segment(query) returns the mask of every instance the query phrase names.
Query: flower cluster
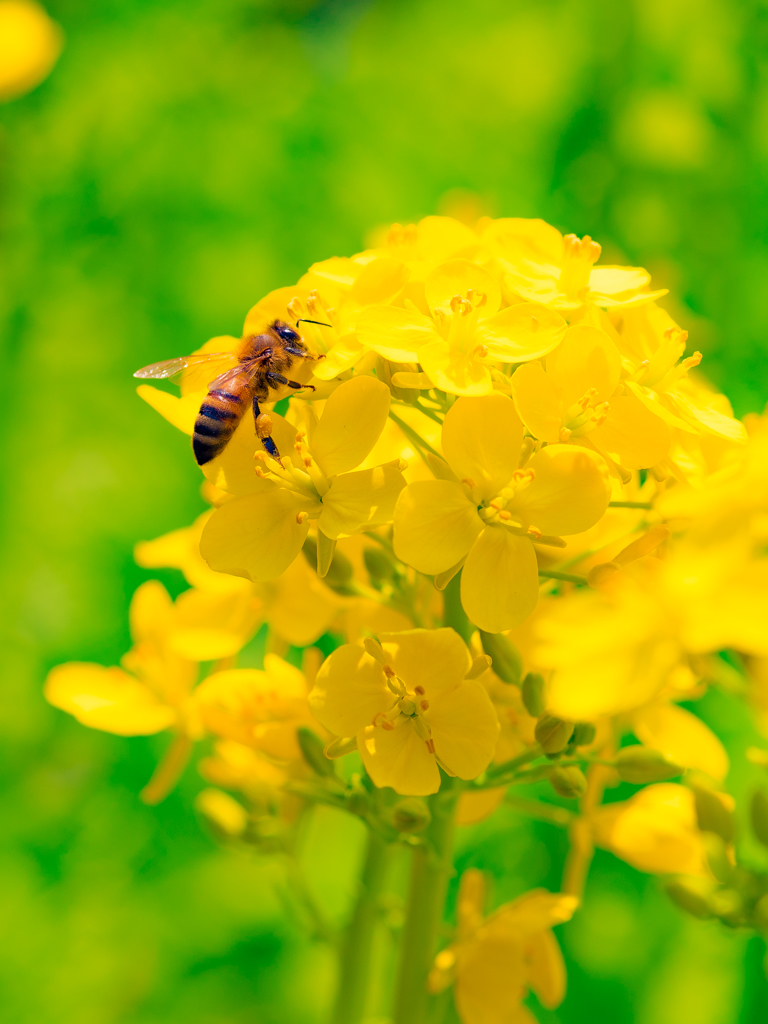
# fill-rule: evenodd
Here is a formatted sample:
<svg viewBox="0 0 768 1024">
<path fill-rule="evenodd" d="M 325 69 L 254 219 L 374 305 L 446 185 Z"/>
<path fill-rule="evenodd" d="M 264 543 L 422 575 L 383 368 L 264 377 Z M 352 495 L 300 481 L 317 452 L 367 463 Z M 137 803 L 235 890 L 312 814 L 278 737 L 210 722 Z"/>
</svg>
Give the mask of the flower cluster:
<svg viewBox="0 0 768 1024">
<path fill-rule="evenodd" d="M 687 335 L 665 311 L 643 268 L 599 265 L 600 246 L 532 219 L 485 219 L 473 227 L 442 216 L 394 226 L 364 252 L 315 264 L 296 284 L 269 293 L 246 315 L 244 338 L 279 320 L 296 325 L 313 357 L 295 370 L 303 388 L 278 387 L 255 423 L 249 410 L 222 452 L 205 466 L 203 492 L 211 507 L 195 524 L 136 547 L 141 567 L 178 569 L 189 587 L 174 600 L 152 579 L 137 590 L 130 614 L 134 646 L 117 669 L 76 663 L 55 668 L 46 682 L 46 698 L 87 725 L 128 736 L 170 730 L 174 737 L 143 798 L 160 800 L 179 776 L 195 743 L 208 738 L 214 746 L 198 764 L 207 783 L 197 807 L 222 839 L 287 852 L 298 842 L 297 821 L 319 803 L 361 818 L 375 846 L 408 845 L 416 861 L 398 990 L 415 1022 L 430 997 L 453 983 L 457 1010 L 465 1024 L 531 1019 L 522 1001 L 531 989 L 545 1007 L 556 1007 L 566 990 L 562 958 L 550 928 L 568 919 L 580 901 L 593 849 L 602 846 L 641 870 L 666 876 L 669 895 L 689 913 L 768 929 L 768 878 L 738 861 L 726 782 L 730 761 L 715 727 L 688 707 L 715 685 L 748 699 L 768 735 L 768 420 L 735 420 L 727 400 L 696 375 L 701 353 L 686 355 Z M 462 881 L 455 941 L 438 952 L 439 921 L 417 927 L 418 914 L 441 912 L 453 824 L 478 822 L 504 802 L 568 830 L 570 845 L 560 894 L 533 891 L 484 917 L 482 875 L 469 871 Z M 230 361 L 239 339 L 215 338 L 187 361 L 180 397 L 143 383 L 138 394 L 173 425 L 189 434 L 221 356 Z M 340 968 L 343 999 L 358 999 L 360 964 L 352 955 Z M 754 835 L 768 846 L 768 798 L 758 792 L 753 807 Z M 607 788 L 642 786 L 604 802 Z M 752 761 L 768 764 L 768 752 L 753 750 Z"/>
</svg>

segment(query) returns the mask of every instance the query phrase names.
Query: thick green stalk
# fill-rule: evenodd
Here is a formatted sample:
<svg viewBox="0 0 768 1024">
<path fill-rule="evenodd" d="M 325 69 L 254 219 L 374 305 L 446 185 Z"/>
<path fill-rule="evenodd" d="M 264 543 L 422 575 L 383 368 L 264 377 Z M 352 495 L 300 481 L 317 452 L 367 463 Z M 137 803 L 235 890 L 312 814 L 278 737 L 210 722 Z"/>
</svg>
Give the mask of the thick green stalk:
<svg viewBox="0 0 768 1024">
<path fill-rule="evenodd" d="M 376 926 L 380 912 L 379 901 L 386 879 L 390 847 L 369 828 L 367 839 L 367 844 L 355 907 L 341 946 L 337 994 L 331 1024 L 359 1024 L 363 1020 L 370 981 L 370 962 Z"/>
<path fill-rule="evenodd" d="M 401 939 L 399 974 L 395 999 L 393 1024 L 424 1024 L 429 1003 L 427 979 L 437 948 L 443 917 L 446 890 L 452 870 L 452 849 L 456 807 L 461 785 L 458 779 L 443 777 L 441 791 L 429 799 L 432 821 L 424 836 L 426 845 L 414 847 L 406 919 Z"/>
</svg>

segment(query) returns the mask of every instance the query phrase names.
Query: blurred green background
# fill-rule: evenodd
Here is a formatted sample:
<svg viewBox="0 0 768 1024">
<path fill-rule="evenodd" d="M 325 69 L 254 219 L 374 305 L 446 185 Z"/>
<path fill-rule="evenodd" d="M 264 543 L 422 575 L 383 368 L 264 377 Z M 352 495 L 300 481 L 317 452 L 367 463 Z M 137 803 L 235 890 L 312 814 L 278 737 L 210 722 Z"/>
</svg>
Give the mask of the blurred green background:
<svg viewBox="0 0 768 1024">
<path fill-rule="evenodd" d="M 359 250 L 371 228 L 477 202 L 490 214 L 545 217 L 560 227 L 601 240 L 607 260 L 645 265 L 675 293 L 670 305 L 705 356 L 703 369 L 733 400 L 737 414 L 762 409 L 768 395 L 768 4 L 722 0 L 288 0 L 49 0 L 48 10 L 66 30 L 66 48 L 51 77 L 30 95 L 0 108 L 0 314 L 4 402 L 2 793 L 0 797 L 0 1020 L 25 1024 L 313 1024 L 322 1021 L 332 985 L 332 962 L 284 914 L 271 886 L 275 866 L 221 850 L 197 827 L 191 805 L 200 780 L 189 770 L 179 791 L 157 810 L 137 801 L 164 739 L 126 740 L 87 730 L 43 703 L 40 685 L 49 666 L 69 658 L 115 664 L 127 646 L 126 610 L 131 593 L 146 575 L 132 564 L 133 543 L 188 523 L 203 506 L 186 440 L 136 399 L 131 371 L 146 363 L 189 351 L 215 334 L 238 333 L 247 308 L 271 288 L 294 281 L 312 261 Z M 559 935 L 568 959 L 570 993 L 558 1012 L 536 1011 L 542 1021 L 656 1024 L 758 1024 L 768 1003 L 760 940 L 683 918 L 664 898 L 656 881 L 601 853 L 593 866 L 586 907 Z M 459 837 L 458 864 L 485 867 L 497 877 L 496 899 L 507 899 L 536 884 L 558 887 L 563 835 L 505 812 Z M 360 838 L 355 826 L 328 813 L 315 820 L 306 867 L 330 914 L 341 917 L 351 893 Z M 714 696 L 700 710 L 736 752 L 749 730 L 741 708 Z M 378 992 L 370 1012 L 383 1020 L 387 994 Z M 164 579 L 176 593 L 183 583 L 170 572 Z"/>
</svg>

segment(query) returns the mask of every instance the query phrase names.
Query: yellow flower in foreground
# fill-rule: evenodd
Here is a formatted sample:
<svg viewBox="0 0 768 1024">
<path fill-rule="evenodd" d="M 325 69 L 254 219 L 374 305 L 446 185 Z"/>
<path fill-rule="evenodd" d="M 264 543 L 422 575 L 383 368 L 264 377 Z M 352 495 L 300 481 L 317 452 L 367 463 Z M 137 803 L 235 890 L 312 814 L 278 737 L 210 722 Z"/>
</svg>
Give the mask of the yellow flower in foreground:
<svg viewBox="0 0 768 1024">
<path fill-rule="evenodd" d="M 50 672 L 44 687 L 44 694 L 49 703 L 73 715 L 84 725 L 120 735 L 150 735 L 174 726 L 182 727 L 186 721 L 186 704 L 197 677 L 198 665 L 171 648 L 168 642 L 173 622 L 173 605 L 165 589 L 155 581 L 149 581 L 137 589 L 131 605 L 131 630 L 135 645 L 122 661 L 127 671 L 116 667 L 109 668 L 87 663 L 70 663 L 58 666 Z"/>
<path fill-rule="evenodd" d="M 461 599 L 470 621 L 487 632 L 500 632 L 520 624 L 534 610 L 538 597 L 538 568 L 533 540 L 588 530 L 605 513 L 610 495 L 604 461 L 585 449 L 565 444 L 543 448 L 519 470 L 524 430 L 511 399 L 499 393 L 484 397 L 458 399 L 445 417 L 442 434 L 447 479 L 415 482 L 404 488 L 395 510 L 394 548 L 399 558 L 425 574 L 441 574 L 462 564 Z"/>
<path fill-rule="evenodd" d="M 484 880 L 481 872 L 471 869 L 462 875 L 457 907 L 457 940 L 437 955 L 429 980 L 430 991 L 440 992 L 454 980 L 455 1003 L 463 1024 L 535 1024 L 535 1018 L 521 1003 L 530 987 L 545 1008 L 553 1009 L 561 1003 L 565 994 L 566 976 L 562 954 L 550 928 L 570 919 L 578 904 L 576 896 L 534 890 L 500 907 L 487 918 L 483 917 Z"/>
<path fill-rule="evenodd" d="M 498 285 L 489 273 L 479 266 L 464 259 L 454 259 L 436 268 L 425 280 L 425 296 L 430 316 L 426 316 L 411 303 L 408 308 L 393 306 L 370 306 L 359 317 L 356 329 L 359 341 L 385 358 L 400 363 L 420 363 L 427 380 L 409 379 L 415 375 L 399 374 L 393 383 L 405 386 L 436 387 L 448 393 L 469 396 L 488 395 L 494 388 L 489 364 L 523 362 L 546 354 L 558 344 L 567 325 L 560 315 L 538 304 L 520 303 L 499 311 L 501 296 Z"/>
<path fill-rule="evenodd" d="M 665 289 L 649 293 L 650 274 L 642 268 L 610 266 L 593 267 L 601 253 L 601 246 L 588 236 L 581 239 L 572 234 L 563 236 L 553 227 L 538 219 L 505 218 L 491 222 L 484 231 L 482 242 L 489 253 L 494 256 L 501 271 L 505 293 L 566 311 L 576 310 L 589 301 L 604 308 L 625 307 L 646 303 L 667 293 Z"/>
<path fill-rule="evenodd" d="M 225 488 L 239 495 L 215 510 L 203 531 L 199 550 L 212 569 L 264 582 L 280 576 L 298 556 L 309 530 L 310 521 L 317 521 L 319 546 L 326 571 L 334 540 L 392 520 L 395 501 L 405 482 L 398 463 L 354 471 L 370 452 L 382 431 L 388 415 L 390 395 L 386 386 L 372 377 L 360 376 L 341 384 L 328 399 L 319 421 L 312 421 L 313 411 L 308 407 L 309 437 L 299 435 L 296 442 L 297 459 L 293 459 L 283 450 L 282 466 L 259 450 L 255 474 L 251 465 L 256 439 L 246 449 L 231 442 L 219 460 L 226 468 Z"/>
<path fill-rule="evenodd" d="M 0 4 L 0 100 L 12 98 L 24 94 L 35 87 L 47 77 L 59 56 L 62 45 L 62 32 L 58 25 L 50 19 L 41 6 L 28 0 L 3 0 Z"/>
<path fill-rule="evenodd" d="M 628 800 L 600 807 L 593 815 L 594 841 L 641 871 L 660 874 L 685 874 L 709 877 L 703 838 L 697 824 L 694 793 L 686 787 L 672 783 L 662 783 L 645 787 Z"/>
<path fill-rule="evenodd" d="M 486 768 L 492 758 L 499 729 L 496 714 L 483 686 L 475 679 L 466 678 L 473 663 L 464 641 L 450 628 L 380 634 L 381 645 L 370 639 L 363 645 L 345 645 L 333 652 L 320 668 L 308 701 L 316 719 L 337 736 L 356 736 L 364 765 L 377 787 L 388 786 L 405 795 L 425 795 L 436 792 L 440 786 L 439 763 L 447 772 L 465 779 L 475 778 Z"/>
<path fill-rule="evenodd" d="M 669 449 L 671 434 L 669 426 L 632 394 L 616 394 L 621 374 L 621 358 L 614 342 L 604 331 L 585 323 L 568 328 L 559 346 L 546 358 L 545 366 L 536 360 L 519 367 L 510 380 L 517 409 L 527 428 L 539 440 L 553 442 L 588 437 L 588 443 L 628 469 L 648 468 L 662 460 Z"/>
</svg>

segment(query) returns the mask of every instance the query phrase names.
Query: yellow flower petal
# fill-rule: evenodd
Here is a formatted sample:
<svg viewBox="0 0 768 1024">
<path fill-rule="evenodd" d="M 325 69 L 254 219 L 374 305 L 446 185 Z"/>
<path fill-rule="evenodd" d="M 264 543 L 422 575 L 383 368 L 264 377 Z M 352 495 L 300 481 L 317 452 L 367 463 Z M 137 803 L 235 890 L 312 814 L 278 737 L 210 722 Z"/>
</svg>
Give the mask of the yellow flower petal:
<svg viewBox="0 0 768 1024">
<path fill-rule="evenodd" d="M 173 603 L 165 587 L 158 580 L 148 580 L 137 588 L 131 600 L 129 615 L 131 636 L 137 644 L 163 638 L 173 624 Z"/>
<path fill-rule="evenodd" d="M 723 744 L 704 722 L 692 713 L 674 704 L 661 704 L 648 706 L 633 717 L 633 731 L 641 742 L 663 753 L 678 765 L 689 768 L 697 768 L 720 780 L 724 779 L 729 769 L 729 760 Z"/>
<path fill-rule="evenodd" d="M 424 714 L 424 719 L 430 726 L 437 756 L 448 769 L 463 779 L 473 779 L 483 772 L 492 760 L 500 727 L 495 709 L 483 685 L 478 680 L 466 680 L 453 689 L 445 690 L 432 698 L 428 687 L 429 708 Z"/>
<path fill-rule="evenodd" d="M 333 652 L 321 665 L 309 697 L 310 708 L 320 724 L 337 736 L 354 736 L 371 723 L 376 715 L 393 707 L 396 699 L 386 685 L 386 679 L 382 667 L 359 645 L 344 645 Z"/>
<path fill-rule="evenodd" d="M 545 930 L 534 935 L 528 940 L 526 952 L 527 953 L 528 983 L 537 996 L 541 1004 L 548 1009 L 553 1009 L 560 1005 L 566 993 L 566 971 L 562 953 L 557 941 L 551 931 Z"/>
<path fill-rule="evenodd" d="M 605 421 L 589 433 L 589 440 L 602 452 L 629 470 L 648 468 L 657 464 L 667 455 L 671 442 L 671 431 L 666 422 L 652 412 L 631 393 L 610 399 L 610 410 Z"/>
<path fill-rule="evenodd" d="M 137 394 L 157 412 L 178 429 L 191 436 L 200 407 L 205 397 L 206 391 L 192 392 L 181 398 L 143 383 L 136 388 Z"/>
<path fill-rule="evenodd" d="M 44 9 L 36 3 L 19 0 L 6 0 L 0 7 L 0 99 L 9 99 L 26 93 L 45 79 L 58 59 L 62 47 L 63 35 L 59 25 L 48 17 Z"/>
<path fill-rule="evenodd" d="M 535 302 L 527 302 L 510 306 L 479 323 L 476 333 L 476 342 L 485 346 L 491 359 L 509 363 L 522 362 L 539 358 L 550 352 L 561 342 L 567 326 L 565 320 L 553 309 Z"/>
<path fill-rule="evenodd" d="M 467 354 L 452 348 L 440 337 L 423 345 L 418 354 L 418 359 L 423 369 L 435 386 L 449 393 L 466 396 L 477 396 L 490 394 L 493 388 L 490 372 L 479 357 Z"/>
<path fill-rule="evenodd" d="M 506 793 L 506 787 L 489 789 L 464 791 L 460 796 L 456 817 L 456 825 L 465 826 L 475 824 L 484 820 L 497 810 L 504 801 Z"/>
<path fill-rule="evenodd" d="M 437 792 L 440 786 L 440 775 L 434 755 L 427 750 L 425 741 L 418 736 L 409 721 L 401 720 L 397 726 L 390 730 L 370 726 L 358 735 L 358 746 L 364 765 L 375 785 L 379 787 L 390 787 L 402 795 L 425 796 Z"/>
<path fill-rule="evenodd" d="M 231 494 L 239 495 L 270 491 L 276 485 L 255 475 L 254 453 L 265 450 L 256 434 L 252 411 L 248 410 L 225 449 L 221 454 L 202 467 L 204 475 L 215 486 Z M 294 455 L 296 428 L 281 416 L 273 411 L 270 415 L 272 422 L 272 437 L 282 455 Z"/>
<path fill-rule="evenodd" d="M 323 507 L 318 526 L 327 537 L 334 539 L 357 532 L 363 529 L 392 522 L 398 497 L 405 486 L 405 479 L 400 471 L 393 465 L 384 465 L 375 468 L 342 474 L 333 478 L 330 489 L 323 498 Z"/>
<path fill-rule="evenodd" d="M 463 1024 L 526 1024 L 532 1017 L 521 1003 L 525 993 L 526 977 L 522 941 L 514 937 L 500 937 L 485 935 L 481 932 L 481 938 L 469 945 L 459 960 L 454 991 L 456 1006 Z"/>
<path fill-rule="evenodd" d="M 280 319 L 293 324 L 293 319 L 286 308 L 295 296 L 304 302 L 311 287 L 316 287 L 314 283 L 308 288 L 300 284 L 283 287 L 271 291 L 251 308 L 246 316 L 243 329 L 243 336 L 257 335 L 264 332 L 270 323 L 276 319 Z"/>
<path fill-rule="evenodd" d="M 406 487 L 399 496 L 394 513 L 394 545 L 397 557 L 421 572 L 432 575 L 449 569 L 463 558 L 467 553 L 482 529 L 482 523 L 477 514 L 476 508 L 467 498 L 460 484 L 444 480 L 414 482 Z"/>
<path fill-rule="evenodd" d="M 393 306 L 382 305 L 369 307 L 363 310 L 357 319 L 356 332 L 358 340 L 364 345 L 393 362 L 419 362 L 418 351 L 424 344 L 439 338 L 432 320 L 415 311 Z"/>
<path fill-rule="evenodd" d="M 191 661 L 210 661 L 230 656 L 238 652 L 253 635 L 262 621 L 262 606 L 252 592 L 242 591 L 214 593 L 197 590 L 190 590 L 181 594 L 175 602 L 173 628 L 169 631 L 168 642 L 170 649 Z"/>
<path fill-rule="evenodd" d="M 442 262 L 477 247 L 478 237 L 470 228 L 454 218 L 442 216 L 429 216 L 422 219 L 416 227 L 418 255 L 421 259 L 430 262 Z"/>
<path fill-rule="evenodd" d="M 547 373 L 561 389 L 568 405 L 580 400 L 591 388 L 596 390 L 594 402 L 603 402 L 610 398 L 617 386 L 621 372 L 621 359 L 615 344 L 605 332 L 592 326 L 580 324 L 567 329 L 558 347 L 547 357 L 546 366 Z"/>
<path fill-rule="evenodd" d="M 386 423 L 390 404 L 390 393 L 385 384 L 373 377 L 358 376 L 340 385 L 329 397 L 319 421 L 311 437 L 311 448 L 313 456 L 326 476 L 330 477 L 352 470 L 362 462 L 376 443 Z"/>
<path fill-rule="evenodd" d="M 418 685 L 424 687 L 428 699 L 445 689 L 459 686 L 471 665 L 471 659 L 467 646 L 459 635 L 452 628 L 440 628 L 435 630 L 416 629 L 395 633 L 381 633 L 379 637 L 389 663 L 411 691 Z"/>
<path fill-rule="evenodd" d="M 55 667 L 49 674 L 44 687 L 44 695 L 48 702 L 72 715 L 83 725 L 119 735 L 149 735 L 157 733 L 173 725 L 177 716 L 173 709 L 161 703 L 151 690 L 118 668 L 109 668 L 87 663 L 69 663 Z"/>
<path fill-rule="evenodd" d="M 496 633 L 520 625 L 532 612 L 538 600 L 538 567 L 533 544 L 525 537 L 521 537 L 500 526 L 491 526 L 485 528 L 471 549 L 462 571 L 461 586 L 461 601 L 470 621 L 486 632 Z"/>
<path fill-rule="evenodd" d="M 313 367 L 314 376 L 321 380 L 327 381 L 332 380 L 354 365 L 357 361 L 367 350 L 360 342 L 354 333 L 349 332 L 340 337 L 327 353 L 326 358 Z"/>
<path fill-rule="evenodd" d="M 392 300 L 403 287 L 409 276 L 409 270 L 401 260 L 383 256 L 372 260 L 363 267 L 351 288 L 350 296 L 353 302 L 362 306 L 387 303 Z"/>
<path fill-rule="evenodd" d="M 559 442 L 565 404 L 562 391 L 538 361 L 532 361 L 519 367 L 511 377 L 511 385 L 517 410 L 525 425 L 534 437 L 540 440 L 551 442 Z"/>
<path fill-rule="evenodd" d="M 326 586 L 317 576 L 303 557 L 297 557 L 283 574 L 271 583 L 263 584 L 260 590 L 263 596 L 265 615 L 272 630 L 291 645 L 302 647 L 310 645 L 328 630 L 342 603 L 342 599 Z"/>
<path fill-rule="evenodd" d="M 488 272 L 477 264 L 465 259 L 453 259 L 435 268 L 428 276 L 425 282 L 425 293 L 428 304 L 432 310 L 438 309 L 447 314 L 452 315 L 450 304 L 452 298 L 457 295 L 466 297 L 470 290 L 486 295 L 486 301 L 480 308 L 482 317 L 488 317 L 498 310 L 501 298 L 500 288 Z"/>
<path fill-rule="evenodd" d="M 542 449 L 525 466 L 536 474 L 532 483 L 518 494 L 507 507 L 511 513 L 522 518 L 525 524 L 537 527 L 545 534 L 571 534 L 583 532 L 595 524 L 605 512 L 610 496 L 608 473 L 603 460 L 583 448 L 569 445 L 556 445 Z"/>
<path fill-rule="evenodd" d="M 502 256 L 513 263 L 529 260 L 539 264 L 548 264 L 558 269 L 563 259 L 563 237 L 558 230 L 540 219 L 516 218 L 499 218 L 489 222 L 482 235 L 482 243 L 496 256 Z"/>
<path fill-rule="evenodd" d="M 646 288 L 650 282 L 651 276 L 644 268 L 633 267 L 610 266 L 606 265 L 593 268 L 590 273 L 589 284 L 590 291 L 602 296 L 608 296 L 617 297 L 626 293 L 634 293 Z"/>
<path fill-rule="evenodd" d="M 460 398 L 446 414 L 442 432 L 442 446 L 445 457 L 451 468 L 460 480 L 470 479 L 482 498 L 488 500 L 496 496 L 502 488 L 508 484 L 518 466 L 524 432 L 524 428 L 511 399 L 500 393 L 477 398 Z"/>
<path fill-rule="evenodd" d="M 213 570 L 247 578 L 257 582 L 271 580 L 281 575 L 300 551 L 309 529 L 307 522 L 298 525 L 296 518 L 297 512 L 307 510 L 307 501 L 281 487 L 268 492 L 248 495 L 229 501 L 214 512 L 203 531 L 200 544 L 201 555 Z"/>
</svg>

